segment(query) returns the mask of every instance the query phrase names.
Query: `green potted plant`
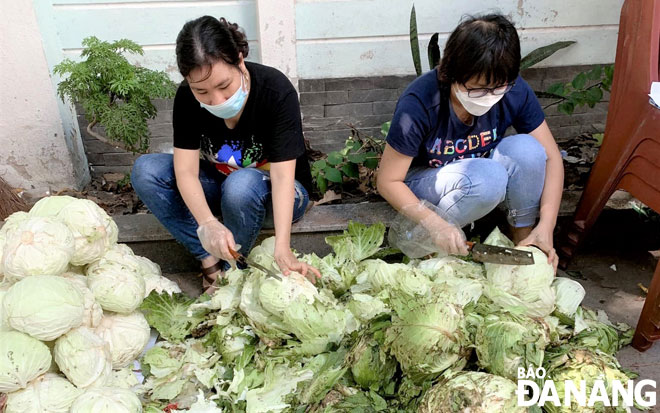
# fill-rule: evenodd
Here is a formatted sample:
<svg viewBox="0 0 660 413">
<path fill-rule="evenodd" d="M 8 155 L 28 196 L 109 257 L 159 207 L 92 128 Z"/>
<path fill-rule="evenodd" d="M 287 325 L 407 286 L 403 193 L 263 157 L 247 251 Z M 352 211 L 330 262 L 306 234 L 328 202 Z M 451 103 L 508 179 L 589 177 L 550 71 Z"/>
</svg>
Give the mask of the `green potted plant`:
<svg viewBox="0 0 660 413">
<path fill-rule="evenodd" d="M 58 93 L 63 100 L 64 96 L 81 105 L 89 122 L 86 132 L 100 140 L 128 151 L 145 153 L 148 149 L 150 135 L 147 120 L 155 117 L 158 112 L 151 99 L 174 97 L 176 85 L 165 72 L 147 69 L 130 63 L 123 53 L 143 54 L 143 49 L 133 41 L 125 39 L 112 42 L 102 41 L 92 36 L 84 39 L 82 43 L 84 47 L 79 63 L 66 59 L 56 66 L 53 71 L 63 78 L 58 87 Z M 105 128 L 105 136 L 92 130 L 96 124 Z"/>
</svg>

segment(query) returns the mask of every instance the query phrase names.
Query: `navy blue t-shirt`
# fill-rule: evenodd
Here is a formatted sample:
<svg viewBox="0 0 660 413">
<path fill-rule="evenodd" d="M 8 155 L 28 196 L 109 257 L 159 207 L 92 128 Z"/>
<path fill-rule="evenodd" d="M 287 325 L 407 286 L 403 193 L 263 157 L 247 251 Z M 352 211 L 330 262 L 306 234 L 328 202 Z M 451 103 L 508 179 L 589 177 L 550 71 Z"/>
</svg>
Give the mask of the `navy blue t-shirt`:
<svg viewBox="0 0 660 413">
<path fill-rule="evenodd" d="M 514 87 L 492 108 L 482 116 L 474 116 L 472 125 L 466 125 L 456 115 L 450 103 L 449 87 L 440 85 L 436 70 L 432 70 L 414 80 L 399 98 L 386 142 L 399 153 L 413 157 L 412 165 L 427 165 L 431 167 L 440 167 L 457 159 L 481 157 L 487 156 L 504 137 L 507 128 L 512 125 L 518 133 L 528 133 L 540 126 L 544 119 L 544 114 L 536 96 L 529 86 L 519 75 Z"/>
</svg>

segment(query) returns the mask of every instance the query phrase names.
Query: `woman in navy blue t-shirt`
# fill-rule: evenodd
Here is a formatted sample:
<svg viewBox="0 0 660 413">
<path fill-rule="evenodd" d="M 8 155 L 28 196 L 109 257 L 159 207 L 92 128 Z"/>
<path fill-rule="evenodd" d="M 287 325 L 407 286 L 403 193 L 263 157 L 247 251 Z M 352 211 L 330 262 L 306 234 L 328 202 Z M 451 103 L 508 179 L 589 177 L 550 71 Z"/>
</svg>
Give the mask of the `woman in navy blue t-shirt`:
<svg viewBox="0 0 660 413">
<path fill-rule="evenodd" d="M 538 100 L 529 86 L 520 76 L 520 42 L 515 28 L 503 15 L 488 15 L 465 20 L 456 28 L 447 41 L 442 61 L 438 67 L 413 81 L 398 100 L 378 174 L 378 191 L 392 206 L 428 229 L 438 247 L 452 254 L 467 254 L 465 236 L 460 228 L 484 216 L 500 204 L 507 209 L 511 236 L 517 245 L 536 245 L 545 252 L 556 269 L 558 259 L 553 246 L 553 234 L 562 194 L 564 173 L 561 155 L 546 122 Z M 513 126 L 518 134 L 504 137 L 508 126 Z M 422 200 L 433 204 L 435 211 L 424 206 Z"/>
</svg>

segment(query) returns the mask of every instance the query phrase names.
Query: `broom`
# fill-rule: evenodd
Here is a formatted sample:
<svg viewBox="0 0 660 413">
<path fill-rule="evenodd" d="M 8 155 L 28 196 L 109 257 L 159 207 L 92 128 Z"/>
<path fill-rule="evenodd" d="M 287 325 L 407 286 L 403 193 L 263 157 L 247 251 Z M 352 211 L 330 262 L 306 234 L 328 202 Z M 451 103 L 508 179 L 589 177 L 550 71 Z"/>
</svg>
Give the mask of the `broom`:
<svg viewBox="0 0 660 413">
<path fill-rule="evenodd" d="M 18 195 L 15 189 L 11 186 L 0 176 L 0 221 L 4 220 L 13 213 L 19 211 L 26 211 L 29 209 L 26 201 Z"/>
</svg>

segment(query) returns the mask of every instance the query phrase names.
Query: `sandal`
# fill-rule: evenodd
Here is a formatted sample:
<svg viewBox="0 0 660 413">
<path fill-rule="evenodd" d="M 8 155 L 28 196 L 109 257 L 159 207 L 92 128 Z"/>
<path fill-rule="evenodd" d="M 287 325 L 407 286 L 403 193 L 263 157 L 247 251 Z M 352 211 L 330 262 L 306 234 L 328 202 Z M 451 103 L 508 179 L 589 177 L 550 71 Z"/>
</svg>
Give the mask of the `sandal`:
<svg viewBox="0 0 660 413">
<path fill-rule="evenodd" d="M 221 260 L 215 264 L 209 267 L 203 268 L 201 269 L 201 273 L 198 275 L 202 277 L 202 288 L 204 289 L 204 293 L 211 295 L 219 288 L 218 279 L 222 277 L 223 273 L 223 264 Z M 219 274 L 216 278 L 212 278 L 211 275 L 217 273 Z"/>
</svg>

